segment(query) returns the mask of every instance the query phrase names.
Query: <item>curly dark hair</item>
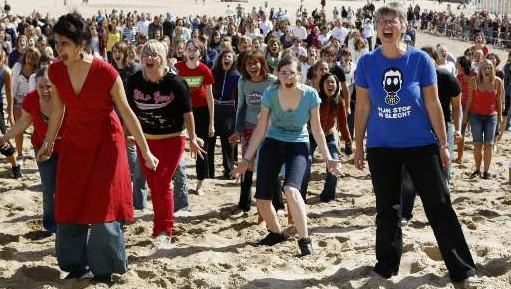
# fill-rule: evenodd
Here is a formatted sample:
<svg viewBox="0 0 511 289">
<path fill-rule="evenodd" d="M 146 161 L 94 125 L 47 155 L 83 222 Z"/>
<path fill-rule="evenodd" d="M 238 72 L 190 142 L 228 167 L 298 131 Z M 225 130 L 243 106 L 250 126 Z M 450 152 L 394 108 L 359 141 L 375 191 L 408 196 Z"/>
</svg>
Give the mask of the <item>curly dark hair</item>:
<svg viewBox="0 0 511 289">
<path fill-rule="evenodd" d="M 60 17 L 55 25 L 54 24 L 53 31 L 54 33 L 68 38 L 77 45 L 85 44 L 86 46 L 90 45 L 91 37 L 89 26 L 82 16 L 77 12 L 72 12 L 74 13 L 69 13 Z"/>
</svg>

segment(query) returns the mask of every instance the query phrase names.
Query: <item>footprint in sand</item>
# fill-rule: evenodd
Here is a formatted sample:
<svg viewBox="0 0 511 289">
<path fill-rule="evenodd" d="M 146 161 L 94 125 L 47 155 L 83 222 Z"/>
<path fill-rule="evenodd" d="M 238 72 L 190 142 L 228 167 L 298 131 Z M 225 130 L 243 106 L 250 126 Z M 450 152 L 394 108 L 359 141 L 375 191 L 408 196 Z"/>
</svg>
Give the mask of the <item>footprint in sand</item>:
<svg viewBox="0 0 511 289">
<path fill-rule="evenodd" d="M 33 219 L 26 222 L 27 227 L 34 231 L 39 230 L 42 226 L 42 220 L 40 219 Z"/>
<path fill-rule="evenodd" d="M 410 274 L 412 274 L 420 272 L 427 268 L 427 265 L 422 262 L 421 260 L 417 260 L 412 263 L 410 267 Z"/>
<path fill-rule="evenodd" d="M 19 269 L 21 273 L 29 278 L 39 282 L 50 281 L 52 281 L 60 279 L 60 271 L 54 268 L 53 268 L 46 266 L 34 266 L 24 265 Z"/>
<path fill-rule="evenodd" d="M 20 238 L 19 236 L 12 235 L 8 234 L 0 233 L 0 245 L 2 245 L 3 246 L 13 242 L 18 242 Z"/>
<path fill-rule="evenodd" d="M 32 231 L 27 233 L 23 235 L 23 238 L 28 239 L 34 241 L 36 241 L 51 237 L 53 235 L 50 232 L 41 230 L 36 230 L 38 231 Z"/>
<path fill-rule="evenodd" d="M 493 259 L 488 261 L 486 264 L 477 266 L 479 270 L 484 276 L 495 277 L 502 276 L 508 273 L 511 269 L 511 260 L 508 258 L 496 258 L 498 259 Z"/>
<path fill-rule="evenodd" d="M 443 259 L 442 255 L 438 247 L 433 245 L 427 245 L 422 247 L 422 251 L 431 259 L 435 261 L 442 261 Z"/>
</svg>

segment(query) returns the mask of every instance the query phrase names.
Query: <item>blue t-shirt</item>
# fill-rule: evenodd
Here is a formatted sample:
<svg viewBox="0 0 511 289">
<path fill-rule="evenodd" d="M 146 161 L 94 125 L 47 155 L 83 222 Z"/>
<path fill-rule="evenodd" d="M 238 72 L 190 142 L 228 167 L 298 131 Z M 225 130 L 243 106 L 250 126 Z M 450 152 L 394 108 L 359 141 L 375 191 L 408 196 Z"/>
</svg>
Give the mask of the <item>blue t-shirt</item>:
<svg viewBox="0 0 511 289">
<path fill-rule="evenodd" d="M 422 88 L 427 87 L 437 82 L 435 69 L 429 56 L 424 52 L 409 46 L 403 56 L 395 59 L 386 58 L 382 53 L 381 48 L 366 54 L 359 60 L 356 72 L 356 85 L 369 90 L 371 107 L 367 125 L 367 147 L 396 147 L 401 148 L 422 146 L 438 142 L 433 131 L 423 99 Z"/>
<path fill-rule="evenodd" d="M 283 110 L 278 99 L 278 85 L 274 85 L 266 89 L 263 94 L 261 105 L 269 109 L 270 115 L 271 123 L 266 135 L 267 137 L 286 142 L 309 142 L 309 136 L 307 128 L 307 124 L 310 118 L 310 109 L 320 106 L 321 100 L 315 89 L 307 85 L 299 84 L 299 88 L 303 91 L 303 94 L 298 107 L 294 110 Z"/>
</svg>

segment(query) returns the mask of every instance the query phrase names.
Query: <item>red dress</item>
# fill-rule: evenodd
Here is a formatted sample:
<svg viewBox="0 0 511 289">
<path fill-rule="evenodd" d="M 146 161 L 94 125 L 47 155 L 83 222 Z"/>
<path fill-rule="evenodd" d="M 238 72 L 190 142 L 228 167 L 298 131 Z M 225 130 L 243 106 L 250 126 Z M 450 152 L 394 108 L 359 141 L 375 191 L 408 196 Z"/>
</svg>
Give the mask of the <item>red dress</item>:
<svg viewBox="0 0 511 289">
<path fill-rule="evenodd" d="M 60 61 L 54 63 L 50 66 L 48 74 L 66 108 L 66 118 L 60 143 L 60 149 L 57 170 L 57 180 L 55 196 L 55 216 L 57 223 L 77 223 L 82 224 L 105 223 L 117 220 L 133 220 L 133 213 L 131 187 L 125 140 L 119 119 L 113 109 L 114 105 L 110 91 L 118 75 L 117 71 L 104 61 L 94 58 L 85 81 L 81 90 L 78 94 L 74 93 L 66 65 Z"/>
</svg>

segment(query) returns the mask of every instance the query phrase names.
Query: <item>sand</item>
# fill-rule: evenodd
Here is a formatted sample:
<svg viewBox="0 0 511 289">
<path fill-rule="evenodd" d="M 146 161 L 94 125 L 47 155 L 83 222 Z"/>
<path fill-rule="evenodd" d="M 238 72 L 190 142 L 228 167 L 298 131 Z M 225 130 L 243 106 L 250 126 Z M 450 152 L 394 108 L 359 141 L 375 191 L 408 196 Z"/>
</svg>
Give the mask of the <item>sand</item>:
<svg viewBox="0 0 511 289">
<path fill-rule="evenodd" d="M 375 202 L 368 170 L 358 172 L 351 163 L 352 157 L 343 156 L 343 176 L 337 188 L 337 201 L 327 204 L 319 202 L 318 197 L 323 185 L 324 167 L 323 163 L 314 163 L 310 187 L 310 202 L 308 206 L 309 228 L 316 250 L 316 255 L 303 258 L 297 257 L 296 235 L 293 226 L 287 226 L 287 216 L 283 213 L 279 214 L 280 222 L 291 236 L 290 240 L 272 247 L 254 247 L 253 241 L 265 234 L 265 229 L 258 226 L 255 206 L 246 216 L 234 214 L 239 194 L 239 185 L 233 181 L 219 180 L 206 180 L 204 195 L 190 197 L 192 212 L 178 212 L 172 247 L 157 250 L 151 243 L 152 210 L 139 214 L 135 223 L 126 226 L 126 240 L 130 271 L 123 275 L 115 275 L 113 288 L 422 288 L 456 288 L 450 281 L 431 229 L 424 214 L 420 200 L 416 202 L 413 221 L 403 230 L 405 247 L 399 275 L 387 280 L 367 276 L 375 260 Z M 0 288 L 94 288 L 89 279 L 70 281 L 62 280 L 66 273 L 59 270 L 55 256 L 54 237 L 44 237 L 41 231 L 42 196 L 39 177 L 32 151 L 27 147 L 22 180 L 9 179 L 9 167 L 4 158 L 0 160 L 0 282 Z M 472 147 L 468 143 L 464 165 L 453 164 L 452 202 L 460 220 L 478 269 L 485 281 L 481 288 L 511 288 L 511 192 L 507 182 L 511 148 L 511 134 L 507 133 L 497 148 L 491 171 L 494 175 L 491 180 L 469 180 L 468 175 L 473 169 Z M 227 4 L 208 0 L 205 6 L 188 1 L 172 1 L 164 9 L 184 13 L 188 11 L 221 13 Z M 470 44 L 420 33 L 417 45 L 443 42 L 457 56 Z M 57 14 L 65 10 L 54 6 L 54 1 L 39 0 L 37 8 Z M 33 1 L 10 1 L 16 11 L 32 11 Z M 85 13 L 105 7 L 108 2 L 91 0 L 88 8 L 78 7 Z M 195 170 L 187 153 L 187 167 L 191 189 L 195 186 Z M 122 1 L 125 10 L 141 9 L 141 1 Z M 163 0 L 143 4 L 145 10 L 162 9 Z M 359 1 L 327 1 L 329 6 L 351 4 L 360 5 Z M 272 1 L 283 7 L 295 7 L 299 1 Z M 217 175 L 222 175 L 220 150 L 217 146 Z M 439 8 L 435 2 L 419 1 L 423 6 Z M 264 1 L 251 1 L 249 5 L 259 6 Z M 311 8 L 319 1 L 306 1 Z"/>
</svg>

